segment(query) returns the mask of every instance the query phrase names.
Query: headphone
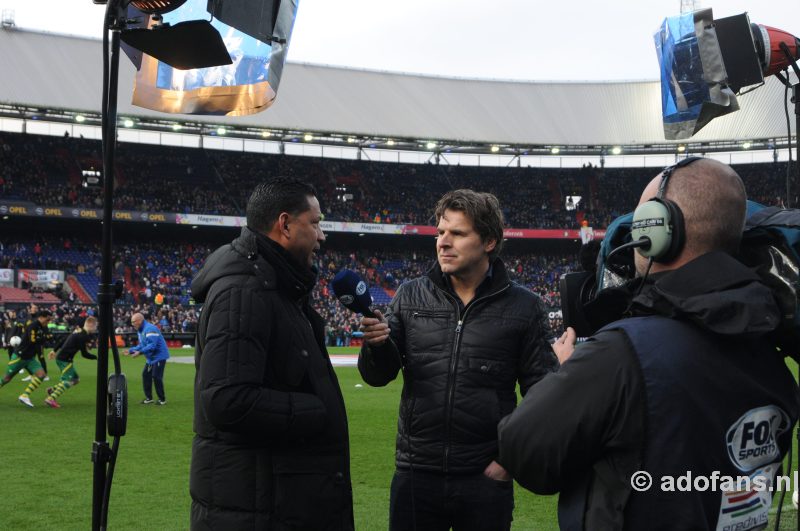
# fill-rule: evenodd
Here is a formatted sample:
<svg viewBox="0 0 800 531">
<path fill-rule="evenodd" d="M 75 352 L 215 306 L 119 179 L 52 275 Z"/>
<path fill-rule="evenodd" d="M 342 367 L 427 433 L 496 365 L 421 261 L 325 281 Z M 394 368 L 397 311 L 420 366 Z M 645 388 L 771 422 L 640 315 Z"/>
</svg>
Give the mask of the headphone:
<svg viewBox="0 0 800 531">
<path fill-rule="evenodd" d="M 642 204 L 634 211 L 631 229 L 632 240 L 630 247 L 636 247 L 639 254 L 656 262 L 663 263 L 668 263 L 674 260 L 680 253 L 685 243 L 686 235 L 684 217 L 680 208 L 675 202 L 665 198 L 667 184 L 674 171 L 702 158 L 700 157 L 688 157 L 664 169 L 657 196 Z"/>
</svg>

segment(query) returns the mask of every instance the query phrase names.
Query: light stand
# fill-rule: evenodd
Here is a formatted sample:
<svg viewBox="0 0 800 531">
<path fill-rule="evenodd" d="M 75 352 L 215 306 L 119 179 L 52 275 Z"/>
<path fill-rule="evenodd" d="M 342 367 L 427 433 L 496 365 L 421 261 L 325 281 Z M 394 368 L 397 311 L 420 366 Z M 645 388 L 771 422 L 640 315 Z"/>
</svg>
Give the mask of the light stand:
<svg viewBox="0 0 800 531">
<path fill-rule="evenodd" d="M 102 139 L 103 147 L 103 196 L 101 281 L 98 288 L 99 336 L 97 370 L 95 439 L 92 450 L 93 471 L 92 526 L 93 531 L 106 530 L 110 491 L 120 438 L 125 432 L 125 422 L 127 410 L 127 396 L 124 376 L 120 371 L 120 362 L 114 334 L 113 304 L 116 297 L 112 279 L 112 230 L 117 108 L 118 78 L 120 46 L 120 32 L 125 23 L 125 13 L 120 0 L 108 0 L 104 22 L 103 51 Z M 108 379 L 109 344 L 114 352 L 114 375 Z M 109 446 L 106 435 L 108 431 L 114 438 L 113 446 Z M 111 42 L 109 47 L 109 31 L 111 35 Z"/>
<path fill-rule="evenodd" d="M 97 371 L 95 438 L 92 449 L 93 472 L 92 531 L 106 530 L 112 480 L 121 437 L 125 435 L 127 414 L 127 385 L 121 367 L 114 329 L 114 302 L 122 293 L 121 285 L 112 283 L 112 233 L 119 67 L 122 46 L 139 71 L 142 67 L 142 53 L 179 71 L 233 64 L 232 56 L 220 34 L 207 19 L 180 20 L 174 24 L 163 23 L 163 15 L 181 7 L 188 0 L 92 0 L 97 4 L 106 4 L 103 32 L 103 83 L 102 106 L 103 179 L 102 252 L 101 277 L 98 290 L 99 336 Z M 209 15 L 228 27 L 244 33 L 244 40 L 250 39 L 250 44 L 266 43 L 279 46 L 275 66 L 277 73 L 269 72 L 269 81 L 246 79 L 241 88 L 243 93 L 255 84 L 264 85 L 274 97 L 287 44 L 296 13 L 296 1 L 286 2 L 286 10 L 280 0 L 216 0 L 206 3 Z M 114 372 L 109 376 L 109 348 L 113 352 Z M 205 1 L 193 0 L 194 4 L 206 6 Z M 110 446 L 106 436 L 114 437 Z"/>
<path fill-rule="evenodd" d="M 792 86 L 789 80 L 789 76 L 778 73 L 776 75 L 786 87 L 792 90 L 792 102 L 794 103 L 795 115 L 795 163 L 798 176 L 795 185 L 795 194 L 800 186 L 800 155 L 800 67 L 793 56 L 789 47 L 784 42 L 780 42 L 780 47 L 799 81 Z M 791 195 L 787 199 L 787 207 L 791 207 Z M 791 141 L 789 147 L 791 161 Z M 789 179 L 787 174 L 787 180 Z"/>
</svg>

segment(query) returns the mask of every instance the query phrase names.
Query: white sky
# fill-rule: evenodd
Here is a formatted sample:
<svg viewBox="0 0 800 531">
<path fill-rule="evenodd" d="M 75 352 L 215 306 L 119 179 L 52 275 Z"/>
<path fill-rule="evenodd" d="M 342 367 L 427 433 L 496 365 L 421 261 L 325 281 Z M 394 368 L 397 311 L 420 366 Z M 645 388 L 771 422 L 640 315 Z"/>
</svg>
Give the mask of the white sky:
<svg viewBox="0 0 800 531">
<path fill-rule="evenodd" d="M 548 2 L 533 0 L 301 0 L 289 54 L 290 61 L 447 76 L 528 80 L 612 80 L 657 79 L 658 73 L 652 37 L 664 17 L 680 13 L 680 0 L 563 0 Z M 101 37 L 103 6 L 95 5 L 90 0 L 0 0 L 0 9 L 14 9 L 17 27 Z M 721 0 L 715 3 L 705 0 L 698 5 L 714 8 L 714 17 L 718 18 L 749 11 L 751 21 L 777 27 L 800 36 L 800 0 Z"/>
</svg>

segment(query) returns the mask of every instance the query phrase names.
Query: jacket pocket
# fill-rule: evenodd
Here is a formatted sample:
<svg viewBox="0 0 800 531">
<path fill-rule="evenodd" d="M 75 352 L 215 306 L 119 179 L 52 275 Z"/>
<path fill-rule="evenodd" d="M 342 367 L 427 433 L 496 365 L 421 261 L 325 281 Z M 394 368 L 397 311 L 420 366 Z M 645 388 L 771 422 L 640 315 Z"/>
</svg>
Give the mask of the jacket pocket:
<svg viewBox="0 0 800 531">
<path fill-rule="evenodd" d="M 411 313 L 412 317 L 416 319 L 433 318 L 448 318 L 451 314 L 451 312 L 442 311 L 424 310 L 412 310 Z"/>
<path fill-rule="evenodd" d="M 291 387 L 298 387 L 303 381 L 307 373 L 309 350 L 301 347 L 292 346 L 289 350 L 287 354 L 286 364 L 283 368 L 283 372 L 284 382 Z"/>
<path fill-rule="evenodd" d="M 468 366 L 471 372 L 482 374 L 488 377 L 503 377 L 512 375 L 513 371 L 513 367 L 511 363 L 504 360 L 470 357 L 468 362 Z"/>
<path fill-rule="evenodd" d="M 453 313 L 442 310 L 416 309 L 411 309 L 404 315 L 406 340 L 406 352 L 411 353 L 422 353 L 441 352 L 451 344 L 452 333 L 447 334 L 451 327 L 451 322 L 454 317 Z M 455 324 L 452 324 L 452 329 L 455 329 Z"/>
<path fill-rule="evenodd" d="M 338 529 L 340 524 L 346 516 L 346 511 L 349 500 L 349 485 L 344 472 L 340 466 L 343 461 L 341 457 L 327 459 L 303 456 L 290 458 L 276 457 L 273 462 L 274 498 L 274 516 L 277 521 L 292 529 L 314 530 L 321 529 Z"/>
<path fill-rule="evenodd" d="M 273 373 L 276 377 L 276 387 L 283 389 L 296 389 L 301 387 L 308 373 L 309 358 L 313 349 L 296 330 L 294 326 L 290 326 L 284 331 L 289 333 L 279 334 L 277 339 L 271 347 L 273 351 L 270 361 Z"/>
</svg>

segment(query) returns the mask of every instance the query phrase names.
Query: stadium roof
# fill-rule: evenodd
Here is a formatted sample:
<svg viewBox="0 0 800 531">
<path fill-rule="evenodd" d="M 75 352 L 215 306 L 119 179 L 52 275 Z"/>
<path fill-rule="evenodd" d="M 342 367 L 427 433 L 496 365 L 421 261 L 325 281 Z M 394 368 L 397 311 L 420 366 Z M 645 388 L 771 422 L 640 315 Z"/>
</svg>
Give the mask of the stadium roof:
<svg viewBox="0 0 800 531">
<path fill-rule="evenodd" d="M 204 116 L 166 115 L 129 105 L 135 69 L 124 57 L 120 69 L 120 116 L 186 119 L 209 123 L 320 132 L 468 142 L 525 145 L 632 145 L 665 144 L 661 119 L 660 87 L 657 82 L 520 82 L 456 79 L 358 70 L 291 63 L 285 69 L 277 100 L 271 109 L 260 114 L 239 118 Z M 0 103 L 100 113 L 101 98 L 101 42 L 91 39 L 10 29 L 0 30 Z M 781 138 L 787 134 L 783 105 L 784 87 L 773 77 L 761 88 L 740 98 L 741 111 L 716 119 L 690 141 L 697 142 Z"/>
</svg>

